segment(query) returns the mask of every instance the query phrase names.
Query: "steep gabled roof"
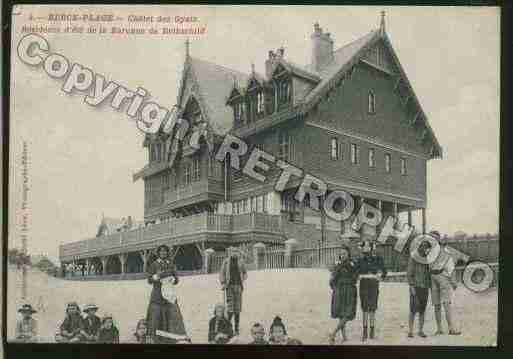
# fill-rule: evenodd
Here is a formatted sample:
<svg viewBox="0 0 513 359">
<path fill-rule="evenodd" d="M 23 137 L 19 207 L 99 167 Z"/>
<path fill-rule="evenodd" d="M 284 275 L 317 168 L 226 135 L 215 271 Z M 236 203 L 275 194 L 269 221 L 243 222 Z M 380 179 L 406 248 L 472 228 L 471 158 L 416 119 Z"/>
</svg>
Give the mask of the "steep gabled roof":
<svg viewBox="0 0 513 359">
<path fill-rule="evenodd" d="M 433 143 L 433 150 L 432 157 L 441 157 L 442 149 L 437 140 L 424 112 L 398 59 L 385 31 L 374 30 L 333 52 L 333 60 L 319 71 L 315 71 L 312 64 L 303 67 L 283 58 L 278 58 L 273 64 L 272 72 L 280 65 L 297 76 L 311 81 L 315 85 L 312 89 L 299 104 L 301 113 L 305 114 L 319 102 L 323 99 L 324 95 L 339 83 L 342 78 L 363 58 L 367 50 L 382 40 L 385 46 L 390 53 L 394 63 L 399 72 L 398 76 L 405 84 L 408 90 L 410 98 L 414 101 L 428 133 Z M 231 108 L 227 105 L 227 101 L 236 88 L 242 96 L 249 82 L 254 78 L 261 83 L 265 81 L 264 77 L 255 73 L 247 74 L 210 62 L 187 56 L 178 99 L 178 103 L 183 103 L 182 97 L 189 72 L 196 89 L 193 94 L 198 101 L 203 114 L 216 135 L 223 135 L 229 132 L 233 125 L 233 116 Z"/>
<path fill-rule="evenodd" d="M 305 110 L 307 110 L 314 106 L 322 97 L 325 93 L 335 85 L 339 78 L 349 70 L 358 60 L 357 55 L 361 54 L 365 48 L 372 45 L 373 43 L 379 36 L 377 31 L 371 31 L 370 33 L 340 48 L 333 53 L 334 58 L 333 61 L 323 68 L 319 73 L 322 80 L 305 98 Z M 313 70 L 313 66 L 311 63 L 308 68 Z"/>
<path fill-rule="evenodd" d="M 394 62 L 399 72 L 399 77 L 407 86 L 409 93 L 423 118 L 425 126 L 433 142 L 433 152 L 429 154 L 433 158 L 442 156 L 442 149 L 434 133 L 420 104 L 392 46 L 386 32 L 382 32 L 374 30 L 368 34 L 342 47 L 334 52 L 334 60 L 320 71 L 319 74 L 322 80 L 304 99 L 302 112 L 306 113 L 319 102 L 328 91 L 331 90 L 346 73 L 351 70 L 353 66 L 361 60 L 367 49 L 368 49 L 382 39 L 385 46 L 392 56 Z M 308 68 L 314 68 L 310 64 Z"/>
<path fill-rule="evenodd" d="M 190 57 L 189 62 L 190 70 L 192 71 L 197 88 L 198 101 L 203 114 L 207 119 L 214 132 L 220 134 L 225 134 L 231 129 L 233 116 L 231 108 L 226 105 L 227 99 L 235 85 L 242 84 L 246 84 L 249 78 L 249 75 L 206 61 Z"/>
</svg>

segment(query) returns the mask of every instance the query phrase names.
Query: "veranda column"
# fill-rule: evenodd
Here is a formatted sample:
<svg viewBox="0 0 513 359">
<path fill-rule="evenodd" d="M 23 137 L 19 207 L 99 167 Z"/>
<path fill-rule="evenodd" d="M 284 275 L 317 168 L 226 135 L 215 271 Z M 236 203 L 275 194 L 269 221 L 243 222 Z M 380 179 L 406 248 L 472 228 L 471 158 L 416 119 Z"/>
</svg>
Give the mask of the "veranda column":
<svg viewBox="0 0 513 359">
<path fill-rule="evenodd" d="M 126 270 L 126 268 L 127 254 L 120 254 L 118 255 L 121 265 L 121 274 L 125 274 Z"/>
<path fill-rule="evenodd" d="M 100 258 L 102 265 L 102 274 L 105 275 L 107 274 L 107 267 L 108 257 L 106 256 L 102 257 L 100 257 Z"/>
<path fill-rule="evenodd" d="M 91 265 L 91 260 L 92 259 L 88 258 L 86 260 L 86 274 L 88 275 L 92 274 L 90 273 Z"/>
<path fill-rule="evenodd" d="M 143 273 L 146 273 L 147 269 L 147 264 L 149 255 L 149 251 L 143 250 L 144 251 L 140 251 L 139 254 L 143 262 Z"/>
<path fill-rule="evenodd" d="M 421 209 L 422 215 L 422 233 L 425 234 L 426 232 L 426 217 L 425 208 L 423 208 Z"/>
<path fill-rule="evenodd" d="M 411 210 L 408 210 L 408 224 L 411 228 L 412 222 L 412 215 Z"/>
<path fill-rule="evenodd" d="M 204 274 L 208 274 L 209 272 L 210 263 L 211 259 L 211 255 L 215 252 L 214 249 L 210 248 L 209 248 L 205 250 L 203 254 L 204 258 L 203 265 L 203 272 Z"/>
</svg>

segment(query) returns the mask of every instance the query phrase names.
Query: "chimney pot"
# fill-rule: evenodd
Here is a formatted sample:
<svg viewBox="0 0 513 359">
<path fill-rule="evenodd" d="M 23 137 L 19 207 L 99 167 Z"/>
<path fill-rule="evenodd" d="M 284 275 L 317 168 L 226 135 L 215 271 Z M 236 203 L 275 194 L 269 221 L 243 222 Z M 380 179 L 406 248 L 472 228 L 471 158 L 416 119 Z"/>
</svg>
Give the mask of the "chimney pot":
<svg viewBox="0 0 513 359">
<path fill-rule="evenodd" d="M 333 46 L 334 42 L 329 32 L 322 33 L 322 29 L 317 22 L 314 26 L 314 32 L 311 37 L 312 43 L 312 64 L 315 70 L 319 71 L 328 64 L 333 61 Z"/>
</svg>

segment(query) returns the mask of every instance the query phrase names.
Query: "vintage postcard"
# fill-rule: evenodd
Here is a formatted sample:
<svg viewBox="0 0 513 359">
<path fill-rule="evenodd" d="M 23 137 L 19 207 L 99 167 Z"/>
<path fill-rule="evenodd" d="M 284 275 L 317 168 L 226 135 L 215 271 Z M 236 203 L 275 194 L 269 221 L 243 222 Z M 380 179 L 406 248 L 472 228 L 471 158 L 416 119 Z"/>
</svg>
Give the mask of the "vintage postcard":
<svg viewBox="0 0 513 359">
<path fill-rule="evenodd" d="M 13 7 L 11 51 L 7 309 L 7 342 L 178 344 L 496 346 L 499 273 L 499 162 L 500 10 L 493 7 L 218 6 L 22 5 Z"/>
</svg>

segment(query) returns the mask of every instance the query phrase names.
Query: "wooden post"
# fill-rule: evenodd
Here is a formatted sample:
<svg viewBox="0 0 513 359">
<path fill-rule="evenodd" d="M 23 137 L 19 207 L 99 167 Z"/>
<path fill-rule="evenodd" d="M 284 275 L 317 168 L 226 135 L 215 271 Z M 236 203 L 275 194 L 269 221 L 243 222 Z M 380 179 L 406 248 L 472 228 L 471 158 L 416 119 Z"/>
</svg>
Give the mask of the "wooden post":
<svg viewBox="0 0 513 359">
<path fill-rule="evenodd" d="M 100 258 L 102 265 L 102 274 L 105 275 L 107 274 L 107 267 L 108 257 L 106 256 Z"/>
<path fill-rule="evenodd" d="M 412 215 L 411 210 L 408 210 L 408 224 L 411 228 L 412 222 Z"/>
<path fill-rule="evenodd" d="M 425 208 L 423 208 L 421 209 L 422 213 L 422 233 L 425 234 L 426 232 L 426 217 Z"/>
</svg>

